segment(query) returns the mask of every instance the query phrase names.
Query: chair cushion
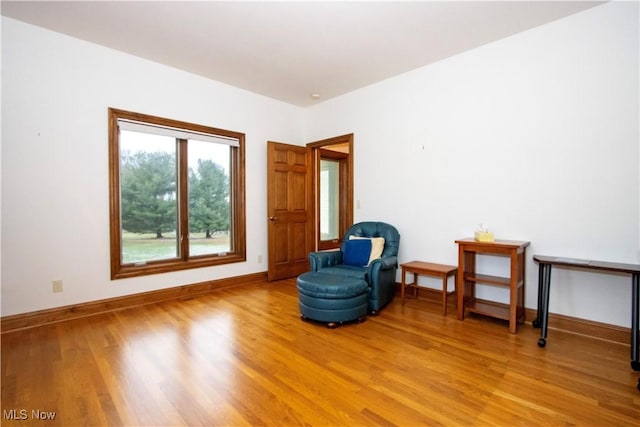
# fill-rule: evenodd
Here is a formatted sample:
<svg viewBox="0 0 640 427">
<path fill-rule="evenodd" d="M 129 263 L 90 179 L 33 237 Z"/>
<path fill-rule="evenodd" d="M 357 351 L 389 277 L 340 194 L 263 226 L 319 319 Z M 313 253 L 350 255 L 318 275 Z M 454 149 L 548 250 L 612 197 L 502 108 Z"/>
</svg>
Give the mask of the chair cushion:
<svg viewBox="0 0 640 427">
<path fill-rule="evenodd" d="M 366 282 L 360 279 L 341 276 L 336 276 L 313 272 L 308 272 L 300 275 L 297 279 L 297 287 L 300 293 L 313 297 L 321 298 L 334 299 L 351 298 L 368 293 L 368 286 Z"/>
<path fill-rule="evenodd" d="M 368 281 L 367 276 L 367 271 L 368 271 L 366 267 L 361 267 L 349 266 L 342 264 L 341 264 L 323 268 L 317 272 L 321 274 L 331 275 L 335 275 L 341 277 L 346 277 Z"/>
<path fill-rule="evenodd" d="M 351 266 L 361 267 L 367 265 L 371 254 L 372 244 L 369 239 L 358 239 L 356 240 L 349 240 L 345 242 L 343 250 L 343 264 Z"/>
</svg>

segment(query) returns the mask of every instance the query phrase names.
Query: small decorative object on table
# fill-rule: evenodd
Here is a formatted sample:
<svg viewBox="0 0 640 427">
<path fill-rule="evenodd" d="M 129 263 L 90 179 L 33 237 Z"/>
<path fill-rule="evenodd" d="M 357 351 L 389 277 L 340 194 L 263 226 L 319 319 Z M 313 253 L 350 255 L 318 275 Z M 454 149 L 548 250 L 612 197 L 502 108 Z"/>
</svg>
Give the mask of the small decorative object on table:
<svg viewBox="0 0 640 427">
<path fill-rule="evenodd" d="M 494 237 L 493 233 L 488 231 L 488 226 L 485 224 L 479 224 L 480 229 L 479 230 L 475 232 L 474 238 L 476 241 L 483 242 L 494 242 Z"/>
</svg>

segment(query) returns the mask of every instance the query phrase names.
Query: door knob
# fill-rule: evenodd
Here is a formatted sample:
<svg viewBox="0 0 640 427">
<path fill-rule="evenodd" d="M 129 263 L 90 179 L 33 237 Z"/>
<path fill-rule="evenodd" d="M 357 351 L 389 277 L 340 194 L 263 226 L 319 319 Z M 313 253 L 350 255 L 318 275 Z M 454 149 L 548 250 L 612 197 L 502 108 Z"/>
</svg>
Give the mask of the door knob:
<svg viewBox="0 0 640 427">
<path fill-rule="evenodd" d="M 279 218 L 272 216 L 270 216 L 269 219 L 271 221 L 277 220 Z"/>
</svg>

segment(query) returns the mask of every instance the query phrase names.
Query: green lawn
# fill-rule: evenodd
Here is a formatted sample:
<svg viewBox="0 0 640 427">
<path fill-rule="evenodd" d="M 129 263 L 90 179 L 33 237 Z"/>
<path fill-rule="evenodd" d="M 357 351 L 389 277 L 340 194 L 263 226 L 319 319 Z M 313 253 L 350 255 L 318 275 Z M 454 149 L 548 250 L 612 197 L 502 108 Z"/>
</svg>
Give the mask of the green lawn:
<svg viewBox="0 0 640 427">
<path fill-rule="evenodd" d="M 165 234 L 163 238 L 157 239 L 154 234 L 145 234 L 123 233 L 122 238 L 123 264 L 155 260 L 168 259 L 177 257 L 177 242 L 174 233 Z M 207 239 L 203 237 L 190 237 L 190 255 L 203 255 L 230 251 L 230 240 L 228 236 L 224 235 Z"/>
</svg>

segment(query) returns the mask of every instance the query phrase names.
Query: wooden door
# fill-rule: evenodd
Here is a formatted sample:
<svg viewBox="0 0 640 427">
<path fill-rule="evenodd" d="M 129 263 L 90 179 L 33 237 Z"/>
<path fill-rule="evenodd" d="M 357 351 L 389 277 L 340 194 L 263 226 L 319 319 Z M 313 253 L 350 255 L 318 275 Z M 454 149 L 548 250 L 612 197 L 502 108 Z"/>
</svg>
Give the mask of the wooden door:
<svg viewBox="0 0 640 427">
<path fill-rule="evenodd" d="M 272 142 L 268 142 L 267 164 L 268 204 L 268 281 L 294 277 L 309 270 L 308 253 L 313 249 L 312 240 L 314 235 L 313 228 L 313 201 L 311 187 L 311 161 L 310 150 L 304 147 Z"/>
</svg>

